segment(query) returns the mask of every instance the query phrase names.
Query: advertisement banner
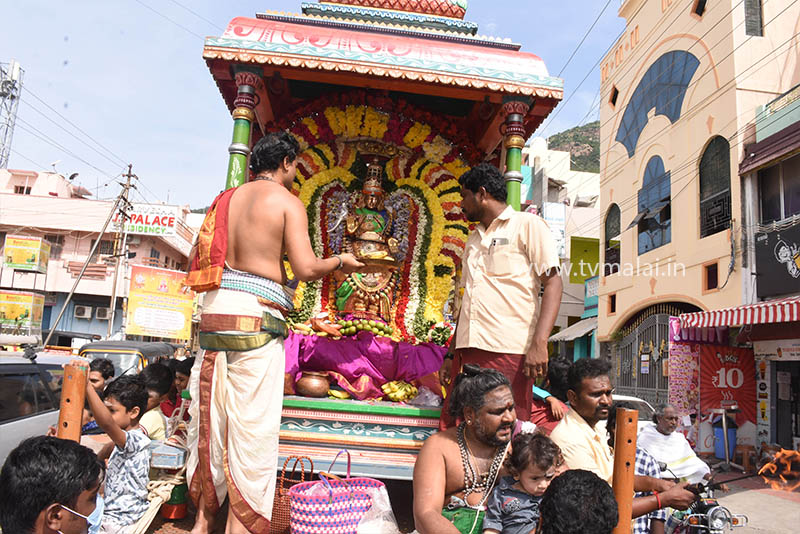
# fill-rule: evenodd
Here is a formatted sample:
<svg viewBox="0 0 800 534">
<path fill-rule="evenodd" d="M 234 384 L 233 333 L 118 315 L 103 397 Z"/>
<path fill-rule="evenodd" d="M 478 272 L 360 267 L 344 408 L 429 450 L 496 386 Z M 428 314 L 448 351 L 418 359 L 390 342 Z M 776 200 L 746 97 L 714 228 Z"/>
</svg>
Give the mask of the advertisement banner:
<svg viewBox="0 0 800 534">
<path fill-rule="evenodd" d="M 195 294 L 181 285 L 187 274 L 183 272 L 135 265 L 131 269 L 131 279 L 129 288 L 126 333 L 130 335 L 141 335 L 183 340 L 189 340 L 191 335 L 192 316 Z"/>
<path fill-rule="evenodd" d="M 669 403 L 673 405 L 681 416 L 699 413 L 699 386 L 700 382 L 699 371 L 700 348 L 698 343 L 684 341 L 680 336 L 670 335 L 669 346 L 668 370 L 669 376 Z M 670 317 L 670 334 L 676 329 L 680 330 L 680 321 L 678 317 Z"/>
<path fill-rule="evenodd" d="M 699 348 L 701 353 L 700 362 L 701 379 L 700 386 L 700 407 L 702 412 L 707 412 L 712 409 L 725 407 L 738 406 L 740 412 L 735 414 L 736 423 L 741 427 L 747 423 L 753 424 L 752 432 L 757 422 L 756 413 L 756 368 L 753 351 L 749 349 L 736 348 L 712 345 L 703 345 Z"/>
<path fill-rule="evenodd" d="M 124 231 L 129 234 L 144 235 L 176 236 L 176 226 L 179 215 L 179 208 L 176 206 L 171 206 L 147 204 L 133 204 L 133 208 L 129 213 L 129 217 L 125 224 Z M 120 222 L 121 216 L 118 211 L 113 220 L 115 228 L 120 228 Z"/>
<path fill-rule="evenodd" d="M 770 428 L 770 421 L 772 397 L 771 386 L 772 362 L 757 353 L 755 354 L 756 366 L 757 396 L 757 442 L 769 442 Z"/>
<path fill-rule="evenodd" d="M 756 268 L 758 273 L 757 296 L 762 297 L 781 295 L 800 292 L 800 223 L 790 228 L 763 233 L 755 233 L 755 252 Z"/>
<path fill-rule="evenodd" d="M 566 205 L 561 202 L 545 202 L 543 208 L 543 218 L 547 223 L 556 242 L 558 254 L 560 258 L 565 258 L 566 254 Z"/>
<path fill-rule="evenodd" d="M 6 290 L 0 290 L 0 332 L 9 334 L 32 335 L 41 334 L 44 299 L 43 295 L 35 293 Z"/>
<path fill-rule="evenodd" d="M 51 245 L 44 239 L 40 237 L 33 237 L 17 235 L 7 235 L 5 239 L 4 254 L 4 265 L 9 268 L 17 270 L 46 273 L 49 260 Z"/>
<path fill-rule="evenodd" d="M 753 342 L 754 352 L 757 359 L 761 358 L 769 360 L 784 361 L 800 361 L 800 339 L 789 339 L 785 340 L 766 340 Z"/>
</svg>

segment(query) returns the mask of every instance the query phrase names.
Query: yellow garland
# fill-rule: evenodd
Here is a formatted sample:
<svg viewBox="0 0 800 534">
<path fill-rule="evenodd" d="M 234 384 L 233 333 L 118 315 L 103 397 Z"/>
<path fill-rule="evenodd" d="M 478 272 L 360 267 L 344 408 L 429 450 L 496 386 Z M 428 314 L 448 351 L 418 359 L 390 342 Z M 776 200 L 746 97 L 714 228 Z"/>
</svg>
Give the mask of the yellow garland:
<svg viewBox="0 0 800 534">
<path fill-rule="evenodd" d="M 421 145 L 426 138 L 431 133 L 431 129 L 428 125 L 415 122 L 406 134 L 404 138 L 404 144 L 411 148 L 415 148 Z"/>
<path fill-rule="evenodd" d="M 374 108 L 368 106 L 365 111 L 363 125 L 361 132 L 361 136 L 377 139 L 382 139 L 388 127 L 389 115 L 378 111 Z"/>
<path fill-rule="evenodd" d="M 365 106 L 360 106 L 348 105 L 346 108 L 346 124 L 344 133 L 345 137 L 350 138 L 358 137 L 361 131 L 362 120 L 364 116 Z"/>
<path fill-rule="evenodd" d="M 319 134 L 318 130 L 318 126 L 316 122 L 313 118 L 309 117 L 304 117 L 301 122 L 308 128 L 312 135 L 316 138 Z"/>
<path fill-rule="evenodd" d="M 343 134 L 344 132 L 346 121 L 346 115 L 345 111 L 339 108 L 331 107 L 325 108 L 324 114 L 334 135 L 339 136 Z"/>
<path fill-rule="evenodd" d="M 397 187 L 409 186 L 418 188 L 424 196 L 431 214 L 431 232 L 428 253 L 425 263 L 427 295 L 424 305 L 424 317 L 435 322 L 442 321 L 442 308 L 449 295 L 449 282 L 444 283 L 440 277 L 435 277 L 433 259 L 437 259 L 436 264 L 447 265 L 454 267 L 452 260 L 448 257 L 440 254 L 442 247 L 442 237 L 444 233 L 444 213 L 436 193 L 425 183 L 417 179 L 404 178 L 396 181 Z"/>
</svg>

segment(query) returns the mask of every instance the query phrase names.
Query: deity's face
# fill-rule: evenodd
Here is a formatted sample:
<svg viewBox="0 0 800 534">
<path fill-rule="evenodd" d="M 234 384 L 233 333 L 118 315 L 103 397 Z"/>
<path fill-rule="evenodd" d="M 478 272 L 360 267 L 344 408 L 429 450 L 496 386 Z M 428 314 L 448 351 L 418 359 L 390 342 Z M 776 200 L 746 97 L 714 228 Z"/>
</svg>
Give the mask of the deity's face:
<svg viewBox="0 0 800 534">
<path fill-rule="evenodd" d="M 381 205 L 383 198 L 383 194 L 379 192 L 371 190 L 364 190 L 363 192 L 364 200 L 366 207 L 370 209 L 378 209 Z"/>
</svg>

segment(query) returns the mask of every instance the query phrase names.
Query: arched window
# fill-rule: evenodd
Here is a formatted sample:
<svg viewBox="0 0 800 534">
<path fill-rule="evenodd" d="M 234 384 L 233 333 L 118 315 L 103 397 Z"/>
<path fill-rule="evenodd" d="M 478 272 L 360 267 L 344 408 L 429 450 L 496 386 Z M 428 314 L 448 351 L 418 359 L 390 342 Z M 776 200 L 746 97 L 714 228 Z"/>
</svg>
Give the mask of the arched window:
<svg viewBox="0 0 800 534">
<path fill-rule="evenodd" d="M 648 161 L 644 174 L 642 187 L 638 193 L 638 213 L 635 219 L 628 227 L 638 226 L 638 253 L 642 254 L 671 242 L 670 172 L 665 170 L 662 159 L 658 156 L 654 156 Z"/>
<path fill-rule="evenodd" d="M 679 119 L 684 98 L 689 84 L 700 63 L 694 55 L 686 51 L 676 50 L 662 55 L 649 67 L 638 84 L 625 108 L 615 139 L 624 145 L 629 157 L 633 157 L 640 134 L 647 124 L 649 111 L 655 108 L 655 115 L 665 115 L 673 124 Z"/>
<path fill-rule="evenodd" d="M 619 239 L 621 224 L 621 217 L 620 210 L 617 204 L 611 204 L 607 212 L 604 228 L 605 250 L 605 254 L 604 275 L 607 276 L 618 272 L 620 267 L 620 244 Z"/>
<path fill-rule="evenodd" d="M 700 234 L 702 238 L 730 228 L 731 212 L 730 173 L 730 147 L 727 139 L 721 136 L 716 136 L 711 141 L 704 152 L 700 162 L 699 171 L 700 193 Z"/>
</svg>

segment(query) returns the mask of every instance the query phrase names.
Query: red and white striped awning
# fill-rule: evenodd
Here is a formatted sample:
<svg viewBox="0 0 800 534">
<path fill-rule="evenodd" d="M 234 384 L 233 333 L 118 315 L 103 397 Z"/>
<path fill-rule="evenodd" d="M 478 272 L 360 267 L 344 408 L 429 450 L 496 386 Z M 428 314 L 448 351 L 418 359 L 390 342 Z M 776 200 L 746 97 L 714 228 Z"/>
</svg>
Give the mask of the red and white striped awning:
<svg viewBox="0 0 800 534">
<path fill-rule="evenodd" d="M 800 321 L 800 295 L 787 298 L 728 308 L 703 312 L 687 313 L 679 315 L 682 328 L 752 325 L 757 324 Z"/>
</svg>

